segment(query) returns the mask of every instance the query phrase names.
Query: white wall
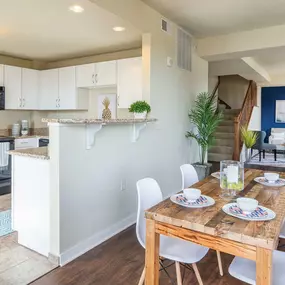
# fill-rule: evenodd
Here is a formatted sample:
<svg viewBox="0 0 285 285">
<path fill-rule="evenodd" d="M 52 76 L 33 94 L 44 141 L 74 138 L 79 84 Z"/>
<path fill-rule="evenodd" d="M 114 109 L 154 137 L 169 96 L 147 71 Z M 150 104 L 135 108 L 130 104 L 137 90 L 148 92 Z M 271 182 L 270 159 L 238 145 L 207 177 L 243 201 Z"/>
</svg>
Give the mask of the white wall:
<svg viewBox="0 0 285 285">
<path fill-rule="evenodd" d="M 226 102 L 232 109 L 239 109 L 241 108 L 248 88 L 249 82 L 249 81 L 237 75 L 230 75 L 228 76 L 224 76 L 220 77 L 221 83 L 220 81 L 219 92 L 219 98 Z"/>
<path fill-rule="evenodd" d="M 52 191 L 56 197 L 59 193 L 60 221 L 60 232 L 57 233 L 58 226 L 56 216 L 52 218 L 55 235 L 52 235 L 53 255 L 58 249 L 64 263 L 120 230 L 134 221 L 136 213 L 136 181 L 145 177 L 153 177 L 158 181 L 165 197 L 177 191 L 181 188 L 181 180 L 179 166 L 184 163 L 198 161 L 198 146 L 185 138 L 185 132 L 189 129 L 188 112 L 198 92 L 208 91 L 208 63 L 194 54 L 192 73 L 178 69 L 175 62 L 172 68 L 166 67 L 166 59 L 169 55 L 175 60 L 176 42 L 175 27 L 171 36 L 155 28 L 150 37 L 143 37 L 143 55 L 150 53 L 150 56 L 144 56 L 144 83 L 150 86 L 144 90 L 145 96 L 149 92 L 152 109 L 151 116 L 157 118 L 159 122 L 150 124 L 142 132 L 138 143 L 130 143 L 131 126 L 106 126 L 98 133 L 95 146 L 89 152 L 85 147 L 85 126 L 52 126 L 50 150 L 52 169 L 51 180 L 56 181 Z M 149 21 L 148 13 L 156 15 L 155 26 L 162 17 L 140 1 L 137 5 L 143 5 L 143 9 L 146 14 L 140 17 Z M 122 183 L 127 185 L 125 191 L 120 191 Z M 60 240 L 60 245 L 56 245 L 56 234 Z"/>
</svg>

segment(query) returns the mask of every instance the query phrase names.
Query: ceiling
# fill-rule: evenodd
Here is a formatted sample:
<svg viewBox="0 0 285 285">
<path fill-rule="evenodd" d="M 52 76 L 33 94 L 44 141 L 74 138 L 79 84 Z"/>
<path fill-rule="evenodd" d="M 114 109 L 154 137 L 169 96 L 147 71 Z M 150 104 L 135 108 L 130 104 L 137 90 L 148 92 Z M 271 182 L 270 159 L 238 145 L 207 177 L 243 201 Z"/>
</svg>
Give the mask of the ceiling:
<svg viewBox="0 0 285 285">
<path fill-rule="evenodd" d="M 142 0 L 170 19 L 191 32 L 195 37 L 203 37 L 227 34 L 240 31 L 249 30 L 266 27 L 284 24 L 285 22 L 285 0 L 198 0 Z"/>
<path fill-rule="evenodd" d="M 131 48 L 141 46 L 141 32 L 118 17 L 106 11 L 87 0 L 0 0 L 0 54 L 8 55 L 30 59 L 48 61 L 97 54 Z M 86 10 L 79 14 L 69 11 L 68 7 L 75 4 L 79 4 Z M 126 32 L 114 32 L 112 28 L 115 26 L 122 26 L 126 27 Z"/>
</svg>

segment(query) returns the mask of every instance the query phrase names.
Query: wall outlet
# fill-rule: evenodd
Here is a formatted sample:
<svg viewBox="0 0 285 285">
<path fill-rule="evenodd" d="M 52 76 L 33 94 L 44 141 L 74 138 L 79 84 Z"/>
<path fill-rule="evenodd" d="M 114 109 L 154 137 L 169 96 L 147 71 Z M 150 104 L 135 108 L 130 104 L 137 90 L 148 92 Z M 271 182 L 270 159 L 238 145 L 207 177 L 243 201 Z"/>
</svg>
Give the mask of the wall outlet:
<svg viewBox="0 0 285 285">
<path fill-rule="evenodd" d="M 121 191 L 125 191 L 127 186 L 126 183 L 127 185 L 126 179 L 122 179 L 121 182 Z"/>
</svg>

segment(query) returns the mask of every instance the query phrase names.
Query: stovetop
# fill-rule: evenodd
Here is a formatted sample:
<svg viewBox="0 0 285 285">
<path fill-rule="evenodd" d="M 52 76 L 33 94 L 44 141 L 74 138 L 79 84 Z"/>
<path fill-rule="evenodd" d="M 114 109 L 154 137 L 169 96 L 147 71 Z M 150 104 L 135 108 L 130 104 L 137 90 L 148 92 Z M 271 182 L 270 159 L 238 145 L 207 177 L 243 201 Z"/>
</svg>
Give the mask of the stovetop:
<svg viewBox="0 0 285 285">
<path fill-rule="evenodd" d="M 0 142 L 10 142 L 15 140 L 14 137 L 5 136 L 1 136 L 0 134 Z"/>
</svg>

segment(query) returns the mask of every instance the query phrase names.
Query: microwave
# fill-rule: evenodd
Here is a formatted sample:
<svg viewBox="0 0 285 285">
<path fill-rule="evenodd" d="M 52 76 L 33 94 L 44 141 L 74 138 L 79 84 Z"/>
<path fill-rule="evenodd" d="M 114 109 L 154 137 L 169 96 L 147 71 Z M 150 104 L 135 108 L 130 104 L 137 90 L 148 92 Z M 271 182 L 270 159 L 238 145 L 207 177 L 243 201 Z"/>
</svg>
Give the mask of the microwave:
<svg viewBox="0 0 285 285">
<path fill-rule="evenodd" d="M 0 87 L 0 110 L 5 110 L 5 87 L 1 86 Z"/>
</svg>

